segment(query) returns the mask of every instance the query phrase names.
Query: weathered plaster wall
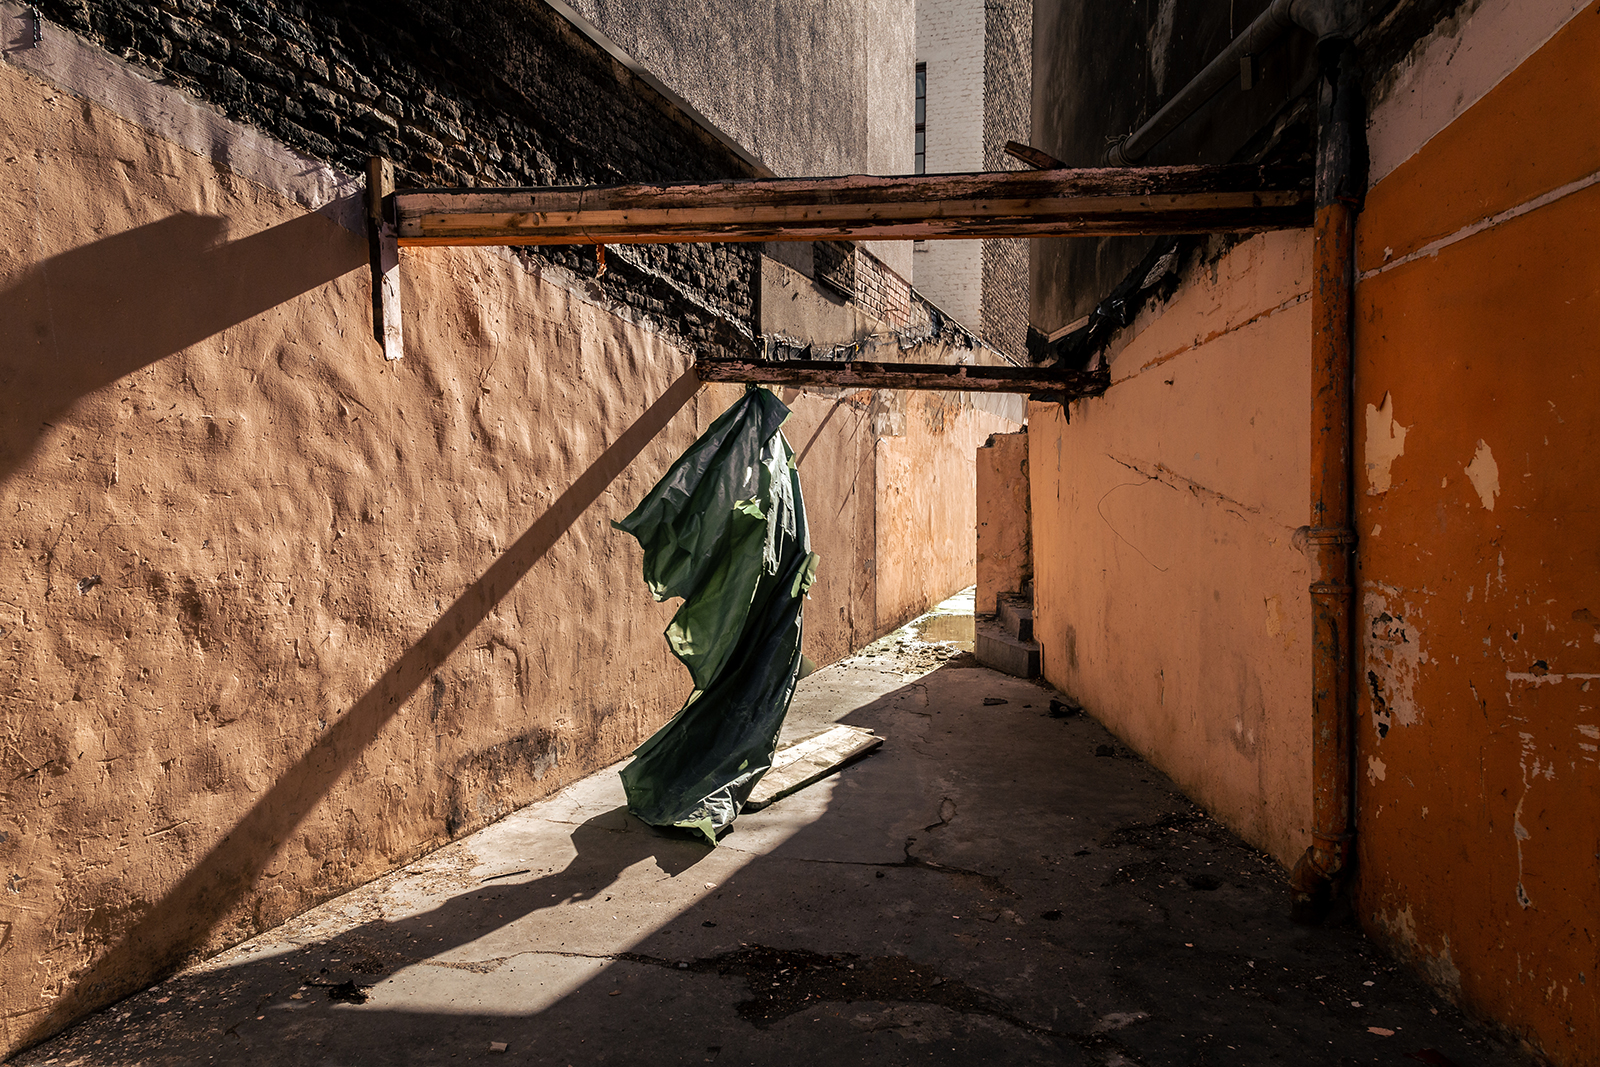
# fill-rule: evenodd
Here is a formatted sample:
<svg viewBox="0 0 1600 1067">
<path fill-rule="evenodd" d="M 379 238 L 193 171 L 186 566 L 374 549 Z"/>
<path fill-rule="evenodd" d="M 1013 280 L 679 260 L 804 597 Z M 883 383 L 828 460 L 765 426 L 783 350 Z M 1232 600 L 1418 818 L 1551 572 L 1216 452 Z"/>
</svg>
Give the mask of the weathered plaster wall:
<svg viewBox="0 0 1600 1067">
<path fill-rule="evenodd" d="M 491 250 L 428 250 L 403 256 L 407 358 L 386 365 L 372 340 L 367 239 L 302 204 L 13 66 L 0 66 L 0 301 L 6 326 L 0 343 L 0 732 L 0 1056 L 155 978 L 186 956 L 238 940 L 623 756 L 680 705 L 687 681 L 659 636 L 674 607 L 648 600 L 636 544 L 609 529 L 739 389 L 694 386 L 689 356 L 589 279 Z M 912 428 L 922 462 L 942 477 L 930 501 L 921 469 L 885 501 L 872 481 L 880 451 L 869 409 L 801 395 L 789 433 L 801 460 L 822 569 L 807 609 L 807 651 L 821 663 L 849 652 L 899 620 L 878 611 L 875 516 L 882 507 L 953 526 L 921 531 L 940 551 L 921 606 L 897 600 L 910 614 L 971 581 L 970 518 L 943 506 L 947 493 L 971 500 L 973 440 L 1008 424 L 956 416 L 947 432 Z M 322 167 L 218 118 L 218 135 L 307 171 Z M 950 537 L 969 543 L 963 568 Z"/>
<path fill-rule="evenodd" d="M 414 343 L 406 360 L 387 366 L 373 348 L 365 239 L 10 67 L 0 67 L 4 216 L 0 223 L 4 433 L 0 480 L 7 534 L 0 556 L 0 693 L 3 706 L 4 1027 L 8 1050 L 149 979 L 186 954 L 234 941 L 618 757 L 679 704 L 683 678 L 658 636 L 671 608 L 651 604 L 639 581 L 637 549 L 608 529 L 704 422 L 681 352 L 506 258 L 472 250 L 406 256 L 403 283 Z"/>
<path fill-rule="evenodd" d="M 1358 593 L 1356 907 L 1368 929 L 1485 1017 L 1511 1028 L 1554 1064 L 1589 1063 L 1600 1040 L 1595 914 L 1600 914 L 1600 729 L 1593 694 L 1600 683 L 1600 525 L 1591 499 L 1600 473 L 1592 343 L 1600 319 L 1600 142 L 1584 133 L 1600 127 L 1600 6 L 1563 0 L 1484 3 L 1461 6 L 1387 70 L 1370 71 L 1373 183 L 1358 228 L 1356 354 Z M 1287 863 L 1301 850 L 1309 803 L 1306 563 L 1293 544 L 1305 517 L 1309 235 L 1254 237 L 1188 271 L 1173 298 L 1145 310 L 1111 345 L 1111 392 L 1073 405 L 1071 425 L 1040 404 L 1030 410 L 1038 630 L 1046 672 L 1234 827 Z M 1370 31 L 1380 43 L 1402 32 L 1383 22 Z"/>
<path fill-rule="evenodd" d="M 1287 864 L 1304 848 L 1309 815 L 1309 571 L 1293 535 L 1307 520 L 1309 373 L 1309 233 L 1287 232 L 1252 237 L 1216 259 L 1197 263 L 1172 301 L 1144 312 L 1111 358 L 1112 387 L 1103 398 L 1073 402 L 1069 425 L 1058 405 L 1030 403 L 1028 441 L 1034 527 L 1035 627 L 1045 678 L 1065 690 L 1242 836 Z"/>
<path fill-rule="evenodd" d="M 883 433 L 876 442 L 875 467 L 877 514 L 875 533 L 876 615 L 878 626 L 886 631 L 918 615 L 946 595 L 974 582 L 976 499 L 974 452 L 990 433 L 1016 426 L 973 405 L 970 395 L 920 392 L 900 395 L 903 406 L 897 411 L 877 399 L 874 413 Z"/>
<path fill-rule="evenodd" d="M 394 160 L 398 187 L 548 185 L 721 178 L 751 174 L 749 165 L 545 5 L 514 0 L 444 0 L 304 5 L 288 0 L 247 0 L 226 4 L 165 0 L 131 5 L 111 0 L 44 0 L 37 7 L 0 3 L 7 60 L 103 103 L 107 99 L 85 65 L 86 41 L 136 66 L 178 96 L 346 174 L 364 174 L 369 156 L 379 154 Z M 759 274 L 757 249 L 748 245 L 627 245 L 614 247 L 603 278 L 589 247 L 553 246 L 522 250 L 522 256 L 589 275 L 606 297 L 696 350 L 742 351 L 754 313 Z M 119 106 L 140 107 L 137 93 L 112 95 Z M 231 144 L 212 157 L 231 161 Z"/>
<path fill-rule="evenodd" d="M 976 610 L 983 614 L 995 613 L 998 595 L 1018 591 L 1032 581 L 1032 529 L 1028 464 L 1028 435 L 1024 432 L 992 435 L 977 453 L 976 484 L 977 498 L 976 559 Z"/>
<path fill-rule="evenodd" d="M 1600 322 L 1600 102 L 1600 8 L 1591 1 L 1573 16 L 1569 4 L 1487 5 L 1425 44 L 1374 112 L 1375 158 L 1388 169 L 1370 194 L 1359 225 L 1356 399 L 1360 554 L 1358 763 L 1360 910 L 1368 925 L 1474 1008 L 1525 1035 L 1557 1064 L 1590 1063 L 1600 1043 L 1600 710 L 1600 517 L 1593 500 L 1600 480 L 1600 382 L 1596 381 L 1595 338 Z M 1480 72 L 1443 95 L 1428 88 L 1475 64 Z M 1524 60 L 1512 50 L 1539 42 L 1566 24 Z"/>
</svg>

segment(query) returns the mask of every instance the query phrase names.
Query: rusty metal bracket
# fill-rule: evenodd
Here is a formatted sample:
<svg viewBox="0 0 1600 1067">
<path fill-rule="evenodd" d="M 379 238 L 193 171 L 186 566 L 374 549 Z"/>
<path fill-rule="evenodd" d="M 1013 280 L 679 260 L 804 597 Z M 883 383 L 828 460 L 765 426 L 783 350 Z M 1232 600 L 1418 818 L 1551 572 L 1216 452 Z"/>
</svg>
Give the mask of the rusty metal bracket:
<svg viewBox="0 0 1600 1067">
<path fill-rule="evenodd" d="M 372 284 L 374 337 L 381 344 L 385 360 L 394 361 L 403 357 L 403 335 L 400 294 L 399 247 L 393 213 L 394 173 L 392 161 L 375 155 L 368 160 L 368 221 Z"/>
</svg>

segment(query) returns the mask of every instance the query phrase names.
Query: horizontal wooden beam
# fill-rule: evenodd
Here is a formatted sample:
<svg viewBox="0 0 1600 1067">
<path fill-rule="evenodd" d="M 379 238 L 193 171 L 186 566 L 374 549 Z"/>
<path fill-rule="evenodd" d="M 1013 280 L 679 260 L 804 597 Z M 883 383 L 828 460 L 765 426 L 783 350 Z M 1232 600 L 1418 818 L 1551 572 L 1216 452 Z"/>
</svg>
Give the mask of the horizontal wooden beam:
<svg viewBox="0 0 1600 1067">
<path fill-rule="evenodd" d="M 737 382 L 762 384 L 809 385 L 871 389 L 901 389 L 1036 394 L 1048 394 L 1052 400 L 1102 395 L 1110 383 L 1106 371 L 1076 371 L 1051 368 L 817 360 L 749 360 L 700 358 L 695 365 L 695 372 L 702 382 Z"/>
<path fill-rule="evenodd" d="M 972 174 L 726 181 L 714 183 L 400 192 L 392 197 L 392 212 L 401 245 L 509 245 L 914 239 L 1246 232 L 1309 226 L 1313 215 L 1311 168 L 1227 165 L 1135 168 L 1067 169 Z"/>
</svg>

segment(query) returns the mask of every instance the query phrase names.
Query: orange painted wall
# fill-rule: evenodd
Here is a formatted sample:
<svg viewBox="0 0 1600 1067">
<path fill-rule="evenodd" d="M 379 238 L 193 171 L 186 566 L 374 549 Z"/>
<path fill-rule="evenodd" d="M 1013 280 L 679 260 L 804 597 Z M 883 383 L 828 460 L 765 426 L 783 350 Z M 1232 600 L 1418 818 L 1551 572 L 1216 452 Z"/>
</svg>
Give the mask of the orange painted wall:
<svg viewBox="0 0 1600 1067">
<path fill-rule="evenodd" d="M 991 435 L 986 444 L 977 450 L 976 471 L 977 507 L 976 549 L 976 610 L 981 614 L 996 614 L 998 595 L 1020 592 L 1033 581 L 1029 476 L 1027 460 L 1028 438 L 1025 432 Z"/>
<path fill-rule="evenodd" d="M 1356 356 L 1357 453 L 1367 459 L 1358 484 L 1360 688 L 1357 726 L 1359 906 L 1368 926 L 1480 1012 L 1521 1032 L 1557 1064 L 1593 1063 L 1600 1041 L 1600 761 L 1600 509 L 1600 184 L 1600 7 L 1591 5 L 1504 81 L 1372 189 L 1359 224 Z"/>
<path fill-rule="evenodd" d="M 1310 810 L 1309 572 L 1294 535 L 1307 521 L 1310 393 L 1309 232 L 1263 234 L 1194 264 L 1174 298 L 1141 314 L 1111 357 L 1112 386 L 1104 397 L 1073 402 L 1069 424 L 1058 404 L 1031 403 L 1028 434 L 1035 582 L 1035 628 L 1044 674 L 1241 835 L 1287 864 L 1305 849 Z"/>
</svg>

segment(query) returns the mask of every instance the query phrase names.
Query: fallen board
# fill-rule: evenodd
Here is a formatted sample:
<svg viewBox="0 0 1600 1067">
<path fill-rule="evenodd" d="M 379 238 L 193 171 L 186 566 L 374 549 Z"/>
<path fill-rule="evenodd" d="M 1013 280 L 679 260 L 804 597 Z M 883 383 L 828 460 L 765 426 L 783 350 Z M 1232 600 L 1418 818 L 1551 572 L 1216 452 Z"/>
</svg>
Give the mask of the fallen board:
<svg viewBox="0 0 1600 1067">
<path fill-rule="evenodd" d="M 882 744 L 883 738 L 870 731 L 846 725 L 837 725 L 827 730 L 779 749 L 774 756 L 773 767 L 760 781 L 742 810 L 746 812 L 757 811 L 820 780 L 851 762 L 869 753 Z"/>
</svg>

